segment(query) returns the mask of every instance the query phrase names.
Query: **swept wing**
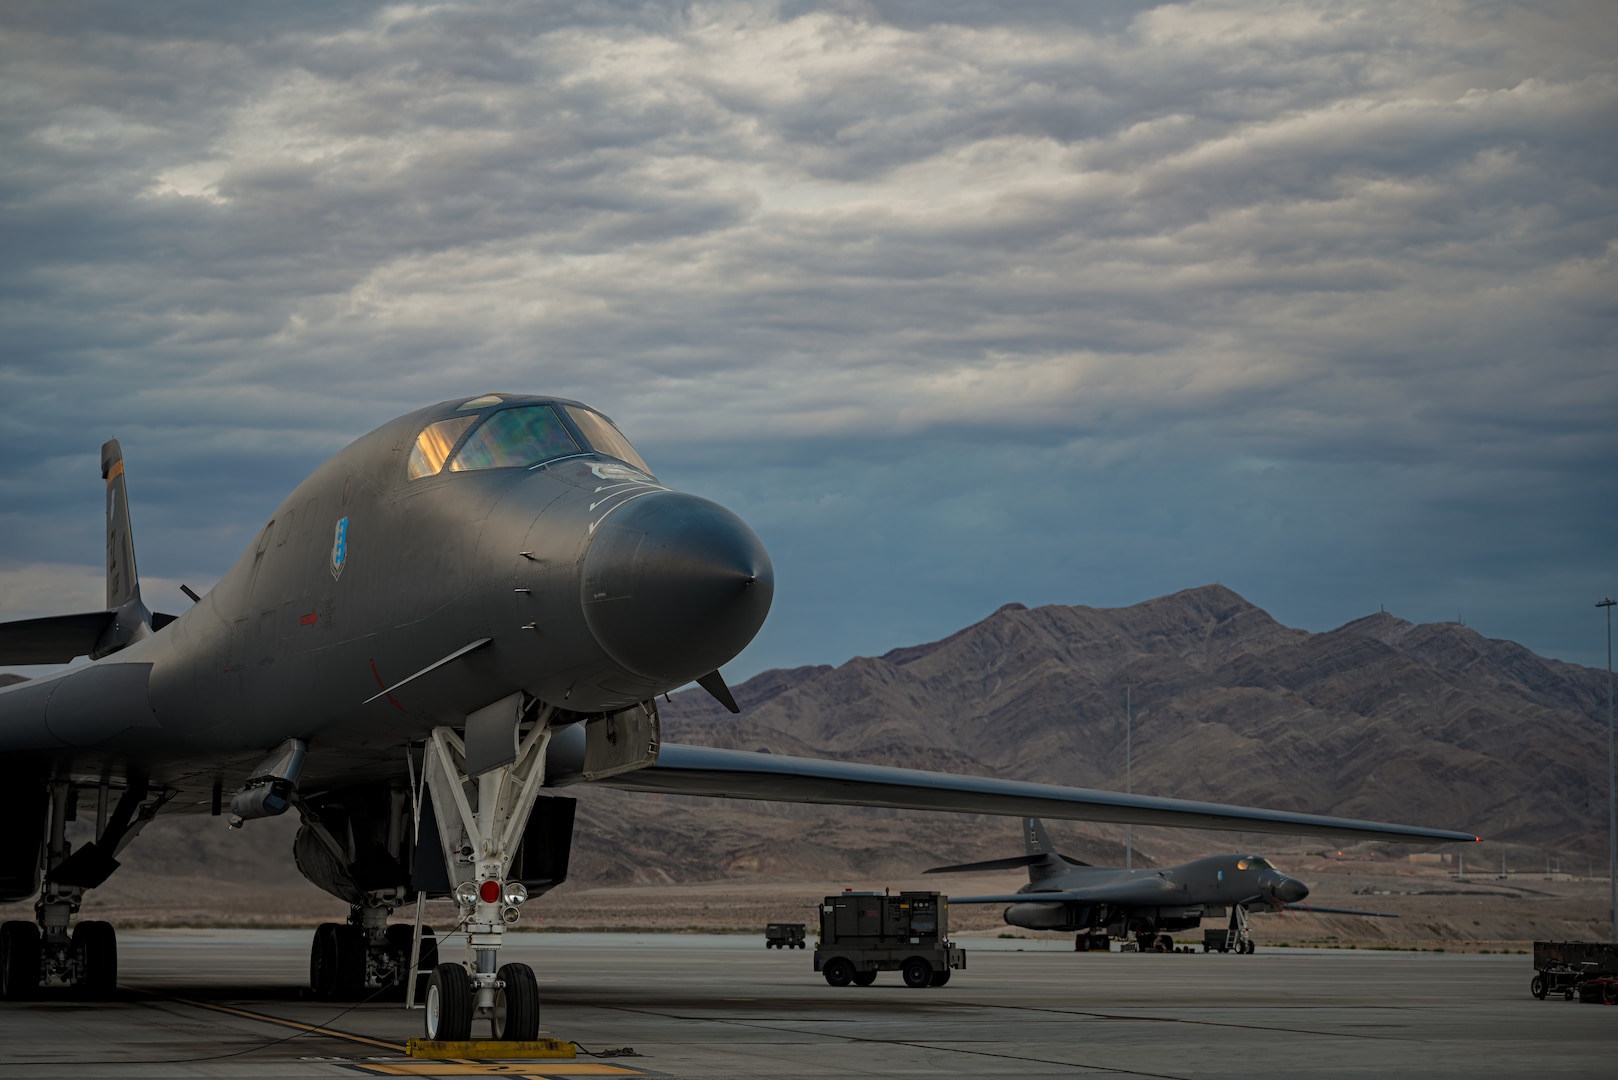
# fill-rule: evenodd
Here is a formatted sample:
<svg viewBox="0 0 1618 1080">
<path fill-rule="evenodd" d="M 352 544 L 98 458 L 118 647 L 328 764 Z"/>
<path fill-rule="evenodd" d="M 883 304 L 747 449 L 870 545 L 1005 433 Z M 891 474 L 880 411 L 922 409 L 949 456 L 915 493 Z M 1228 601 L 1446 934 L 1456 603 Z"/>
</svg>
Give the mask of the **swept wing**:
<svg viewBox="0 0 1618 1080">
<path fill-rule="evenodd" d="M 1367 821 L 1017 781 L 676 744 L 664 742 L 655 765 L 598 782 L 626 790 L 773 801 L 850 805 L 1138 824 L 1285 834 L 1327 835 L 1347 838 L 1419 843 L 1476 841 L 1473 834 Z"/>
</svg>

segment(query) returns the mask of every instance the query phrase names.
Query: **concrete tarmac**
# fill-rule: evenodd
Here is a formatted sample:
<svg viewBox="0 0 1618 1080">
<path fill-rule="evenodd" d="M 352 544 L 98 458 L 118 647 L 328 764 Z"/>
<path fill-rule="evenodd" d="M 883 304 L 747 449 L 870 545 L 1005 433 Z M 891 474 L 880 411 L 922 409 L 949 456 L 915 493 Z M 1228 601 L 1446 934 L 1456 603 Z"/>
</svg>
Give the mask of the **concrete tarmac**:
<svg viewBox="0 0 1618 1080">
<path fill-rule="evenodd" d="M 62 999 L 0 1005 L 0 1075 L 12 1080 L 73 1077 L 644 1076 L 690 1078 L 795 1077 L 1253 1077 L 1612 1076 L 1618 1044 L 1618 1008 L 1531 998 L 1529 956 L 1286 950 L 1237 955 L 1076 954 L 1062 942 L 965 939 L 969 965 L 944 988 L 908 989 L 887 973 L 873 987 L 833 989 L 812 972 L 810 950 L 765 950 L 761 937 L 690 935 L 518 934 L 501 959 L 531 962 L 540 978 L 545 1032 L 596 1053 L 630 1048 L 634 1055 L 586 1057 L 567 1063 L 424 1063 L 403 1056 L 404 1040 L 421 1034 L 421 1014 L 388 1004 L 337 1005 L 306 1000 L 308 931 L 126 931 L 120 935 L 120 1001 L 98 1005 Z"/>
</svg>

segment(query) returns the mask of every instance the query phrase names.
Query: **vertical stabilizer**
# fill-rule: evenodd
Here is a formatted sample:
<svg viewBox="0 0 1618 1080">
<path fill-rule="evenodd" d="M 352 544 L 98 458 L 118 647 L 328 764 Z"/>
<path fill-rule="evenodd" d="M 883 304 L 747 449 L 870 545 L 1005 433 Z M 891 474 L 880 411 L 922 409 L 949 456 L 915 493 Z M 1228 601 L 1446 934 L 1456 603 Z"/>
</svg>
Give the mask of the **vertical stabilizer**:
<svg viewBox="0 0 1618 1080">
<path fill-rule="evenodd" d="M 140 599 L 121 447 L 117 439 L 112 439 L 103 444 L 101 451 L 101 472 L 106 485 L 106 605 L 109 610 L 116 610 Z"/>
<path fill-rule="evenodd" d="M 107 609 L 115 614 L 89 654 L 93 660 L 117 651 L 151 634 L 154 629 L 154 618 L 142 601 L 136 569 L 122 451 L 117 439 L 103 443 L 101 458 L 102 477 L 106 483 L 106 524 L 107 528 L 106 569 Z"/>
<path fill-rule="evenodd" d="M 1028 857 L 1044 856 L 1037 861 L 1031 861 L 1028 866 L 1030 883 L 1037 882 L 1064 872 L 1069 866 L 1062 856 L 1056 853 L 1041 820 L 1037 818 L 1024 818 L 1022 823 Z"/>
</svg>

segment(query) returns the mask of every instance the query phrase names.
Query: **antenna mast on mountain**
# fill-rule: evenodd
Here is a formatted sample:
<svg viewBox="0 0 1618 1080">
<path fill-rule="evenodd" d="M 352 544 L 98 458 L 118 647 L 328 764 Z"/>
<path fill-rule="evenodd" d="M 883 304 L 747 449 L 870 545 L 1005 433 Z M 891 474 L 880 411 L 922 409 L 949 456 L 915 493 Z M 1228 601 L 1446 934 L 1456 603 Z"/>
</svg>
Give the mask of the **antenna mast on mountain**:
<svg viewBox="0 0 1618 1080">
<path fill-rule="evenodd" d="M 1596 607 L 1605 609 L 1607 634 L 1608 708 L 1609 733 L 1609 856 L 1610 942 L 1618 945 L 1618 770 L 1615 770 L 1614 735 L 1613 671 L 1612 662 L 1612 611 L 1615 601 L 1609 597 L 1597 603 Z"/>
</svg>

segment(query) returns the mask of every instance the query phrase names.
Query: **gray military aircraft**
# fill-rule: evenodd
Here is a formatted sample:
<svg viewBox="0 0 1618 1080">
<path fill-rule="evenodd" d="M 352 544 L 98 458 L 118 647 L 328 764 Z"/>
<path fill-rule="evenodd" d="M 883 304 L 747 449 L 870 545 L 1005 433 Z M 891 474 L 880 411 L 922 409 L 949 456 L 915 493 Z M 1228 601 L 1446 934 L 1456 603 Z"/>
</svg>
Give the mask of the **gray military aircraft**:
<svg viewBox="0 0 1618 1080">
<path fill-rule="evenodd" d="M 576 400 L 494 393 L 435 404 L 385 424 L 331 457 L 287 497 L 216 586 L 178 617 L 151 612 L 140 597 L 120 444 L 107 442 L 100 457 L 107 498 L 107 609 L 0 624 L 0 665 L 86 662 L 0 691 L 0 902 L 34 899 L 34 918 L 0 926 L 0 996 L 12 1000 L 60 986 L 93 998 L 112 992 L 118 963 L 113 927 L 74 919 L 87 891 L 105 883 L 130 841 L 158 812 L 227 815 L 232 826 L 295 809 L 301 818 L 293 859 L 308 880 L 352 905 L 349 922 L 318 927 L 311 951 L 311 986 L 323 998 L 355 1000 L 393 988 L 413 997 L 424 973 L 427 1036 L 460 1040 L 483 1018 L 498 1038 L 532 1038 L 539 1022 L 537 982 L 528 966 L 498 962 L 503 930 L 519 920 L 523 903 L 566 879 L 575 804 L 556 792 L 581 782 L 652 792 L 1421 841 L 1474 840 L 1470 834 L 1301 814 L 663 743 L 656 697 L 693 680 L 735 712 L 720 669 L 754 637 L 772 603 L 773 571 L 763 545 L 739 517 L 710 501 L 665 487 L 609 418 Z M 420 902 L 429 895 L 456 901 L 467 947 L 462 961 L 440 963 Z M 66 823 L 94 819 L 94 838 L 73 847 Z M 388 924 L 390 913 L 415 901 L 416 925 Z"/>
<path fill-rule="evenodd" d="M 1214 855 L 1164 869 L 1134 869 L 1099 867 L 1056 853 L 1039 818 L 1023 818 L 1026 855 L 928 869 L 923 873 L 961 873 L 1027 868 L 1030 882 L 1016 893 L 949 898 L 951 904 L 1010 904 L 1003 915 L 1007 924 L 1029 929 L 1076 933 L 1075 949 L 1106 950 L 1111 939 L 1125 940 L 1133 934 L 1139 951 L 1171 951 L 1176 947 L 1168 932 L 1198 928 L 1203 918 L 1230 916 L 1230 925 L 1219 951 L 1252 952 L 1254 948 L 1246 917 L 1252 911 L 1302 911 L 1396 918 L 1382 913 L 1301 904 L 1311 890 L 1302 882 L 1283 873 L 1263 857 L 1249 854 Z"/>
</svg>

